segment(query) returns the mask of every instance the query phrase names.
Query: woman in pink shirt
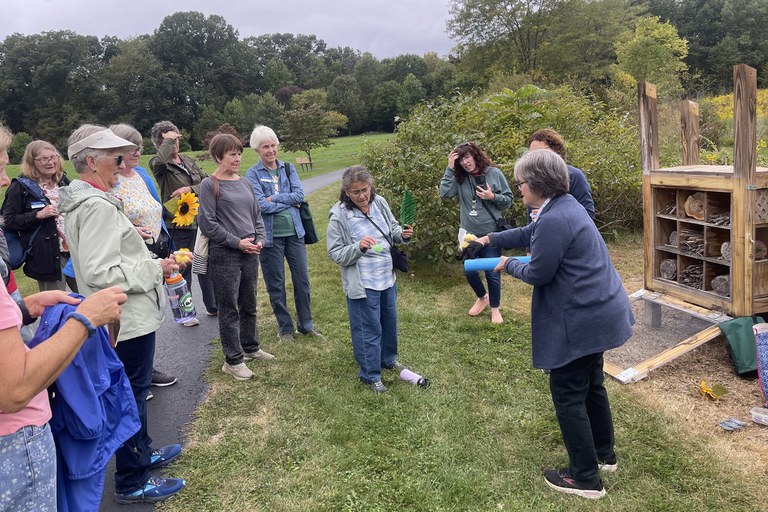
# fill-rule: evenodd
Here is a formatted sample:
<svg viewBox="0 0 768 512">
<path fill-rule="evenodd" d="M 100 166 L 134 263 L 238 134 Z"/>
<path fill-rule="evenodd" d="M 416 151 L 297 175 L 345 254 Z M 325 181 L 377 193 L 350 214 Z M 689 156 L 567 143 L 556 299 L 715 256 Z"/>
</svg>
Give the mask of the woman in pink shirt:
<svg viewBox="0 0 768 512">
<path fill-rule="evenodd" d="M 94 328 L 119 320 L 120 306 L 128 298 L 118 286 L 95 293 L 81 302 L 62 291 L 47 291 L 32 295 L 15 303 L 4 285 L 0 284 L 0 451 L 3 461 L 0 465 L 0 511 L 56 510 L 56 458 L 54 442 L 47 421 L 52 418 L 46 389 L 69 364 Z M 79 305 L 59 331 L 47 341 L 31 350 L 23 344 L 19 331 L 23 323 L 29 323 L 42 314 L 46 307 L 61 302 Z M 0 124 L 0 174 L 4 174 L 8 159 L 7 151 L 11 140 L 10 132 Z"/>
</svg>

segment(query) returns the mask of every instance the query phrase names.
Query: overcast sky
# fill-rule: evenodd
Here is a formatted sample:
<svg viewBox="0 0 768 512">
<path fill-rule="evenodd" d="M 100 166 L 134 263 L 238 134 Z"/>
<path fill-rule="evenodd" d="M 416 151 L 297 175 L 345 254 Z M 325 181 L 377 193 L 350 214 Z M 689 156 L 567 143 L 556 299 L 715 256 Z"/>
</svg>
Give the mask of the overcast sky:
<svg viewBox="0 0 768 512">
<path fill-rule="evenodd" d="M 239 32 L 240 38 L 271 33 L 313 34 L 326 42 L 329 47 L 348 46 L 363 52 L 369 52 L 379 59 L 407 53 L 421 55 L 432 50 L 445 58 L 454 46 L 445 29 L 450 0 L 195 0 L 185 1 L 163 0 L 102 1 L 82 0 L 0 0 L 0 40 L 13 33 L 32 34 L 54 30 L 71 30 L 81 35 L 114 36 L 125 39 L 144 34 L 152 34 L 166 16 L 179 11 L 196 11 L 209 15 L 220 15 Z"/>
</svg>

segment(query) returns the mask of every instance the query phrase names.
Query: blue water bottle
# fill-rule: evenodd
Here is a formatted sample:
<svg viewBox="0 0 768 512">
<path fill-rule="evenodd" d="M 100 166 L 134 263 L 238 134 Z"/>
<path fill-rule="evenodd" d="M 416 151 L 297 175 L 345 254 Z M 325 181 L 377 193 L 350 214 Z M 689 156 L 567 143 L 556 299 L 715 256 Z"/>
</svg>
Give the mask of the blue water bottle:
<svg viewBox="0 0 768 512">
<path fill-rule="evenodd" d="M 186 323 L 196 318 L 196 313 L 192 298 L 192 295 L 185 280 L 180 273 L 175 272 L 165 280 L 166 284 L 166 288 L 174 318 L 177 323 Z"/>
</svg>

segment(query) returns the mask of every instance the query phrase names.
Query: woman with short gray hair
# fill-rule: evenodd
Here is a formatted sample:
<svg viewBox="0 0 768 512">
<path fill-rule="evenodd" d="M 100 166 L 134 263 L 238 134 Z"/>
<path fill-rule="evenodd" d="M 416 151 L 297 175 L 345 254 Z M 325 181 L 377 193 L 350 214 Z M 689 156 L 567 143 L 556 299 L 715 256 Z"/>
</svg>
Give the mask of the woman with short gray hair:
<svg viewBox="0 0 768 512">
<path fill-rule="evenodd" d="M 147 408 L 146 399 L 151 380 L 156 331 L 162 323 L 166 300 L 163 279 L 179 268 L 174 258 L 154 259 L 130 220 L 123 213 L 123 203 L 107 192 L 117 183 L 124 164 L 124 154 L 137 146 L 101 126 L 85 125 L 74 131 L 69 139 L 68 155 L 80 177 L 61 190 L 61 209 L 67 214 L 65 227 L 80 293 L 87 296 L 101 289 L 119 285 L 129 297 L 123 306 L 116 353 L 124 365 L 138 410 L 141 427 L 116 453 L 116 498 L 118 503 L 151 502 L 161 501 L 181 491 L 186 486 L 182 479 L 150 477 L 150 470 L 165 466 L 181 453 L 181 445 L 175 444 L 153 451 L 147 429 Z"/>
<path fill-rule="evenodd" d="M 555 411 L 570 463 L 568 468 L 544 470 L 545 482 L 555 490 L 591 499 L 600 498 L 606 494 L 598 470 L 613 471 L 617 469 L 613 423 L 607 392 L 604 386 L 603 352 L 621 346 L 632 334 L 633 316 L 627 295 L 610 259 L 606 245 L 586 210 L 568 191 L 568 172 L 563 158 L 549 150 L 543 149 L 526 153 L 515 164 L 514 175 L 525 205 L 539 209 L 537 218 L 527 226 L 490 234 L 477 240 L 477 244 L 488 244 L 502 248 L 531 248 L 530 263 L 502 256 L 494 271 L 503 271 L 533 286 L 531 317 L 533 367 L 549 371 L 550 389 Z"/>
<path fill-rule="evenodd" d="M 307 253 L 304 240 L 305 232 L 299 213 L 299 208 L 304 200 L 303 188 L 295 168 L 291 163 L 277 160 L 279 141 L 274 131 L 267 126 L 255 126 L 250 138 L 250 145 L 258 154 L 261 159 L 245 173 L 252 186 L 266 228 L 266 241 L 259 257 L 270 302 L 278 324 L 278 339 L 285 341 L 294 341 L 294 323 L 287 305 L 285 278 L 285 261 L 290 269 L 296 313 L 297 333 L 311 337 L 316 341 L 323 341 L 325 337 L 316 330 L 311 313 L 310 301 L 311 297 Z"/>
</svg>

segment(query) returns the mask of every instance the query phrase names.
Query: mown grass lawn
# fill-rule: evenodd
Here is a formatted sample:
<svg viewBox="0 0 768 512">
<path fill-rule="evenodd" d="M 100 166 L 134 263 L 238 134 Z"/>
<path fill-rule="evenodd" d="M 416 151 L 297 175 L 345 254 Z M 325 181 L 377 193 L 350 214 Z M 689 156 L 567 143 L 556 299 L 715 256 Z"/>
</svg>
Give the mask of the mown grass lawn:
<svg viewBox="0 0 768 512">
<path fill-rule="evenodd" d="M 541 477 L 544 467 L 565 465 L 567 460 L 549 398 L 547 376 L 530 366 L 529 287 L 504 277 L 502 309 L 506 322 L 501 328 L 492 326 L 488 317 L 470 318 L 466 313 L 473 299 L 457 265 L 415 267 L 410 275 L 398 274 L 400 360 L 431 380 L 430 389 L 412 388 L 391 371 L 383 376 L 389 392 L 377 396 L 357 382 L 339 270 L 327 257 L 323 240 L 309 249 L 314 318 L 329 340 L 321 344 L 298 336 L 295 343 L 277 343 L 275 322 L 262 283 L 259 292 L 259 322 L 264 348 L 278 357 L 277 361 L 249 363 L 257 377 L 240 383 L 221 373 L 222 357 L 217 340 L 206 379 L 212 384 L 209 398 L 197 413 L 183 457 L 166 472 L 187 479 L 188 489 L 161 507 L 165 511 L 397 511 L 713 511 L 763 511 L 764 484 L 758 475 L 745 475 L 671 418 L 639 406 L 632 388 L 608 382 L 614 410 L 620 471 L 604 477 L 609 496 L 596 503 L 549 490 Z M 318 231 L 324 233 L 328 209 L 338 193 L 334 185 L 310 196 Z M 631 266 L 639 263 L 621 254 L 635 251 L 641 238 L 635 234 L 611 246 L 612 252 Z"/>
</svg>

